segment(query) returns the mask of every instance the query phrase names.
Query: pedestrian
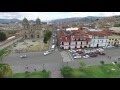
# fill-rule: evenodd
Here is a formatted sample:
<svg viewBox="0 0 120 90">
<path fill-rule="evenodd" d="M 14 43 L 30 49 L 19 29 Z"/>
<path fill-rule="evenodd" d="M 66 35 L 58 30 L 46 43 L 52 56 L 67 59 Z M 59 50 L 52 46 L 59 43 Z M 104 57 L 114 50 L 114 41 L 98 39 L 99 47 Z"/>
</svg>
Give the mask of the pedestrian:
<svg viewBox="0 0 120 90">
<path fill-rule="evenodd" d="M 111 60 L 111 55 L 110 58 Z"/>
<path fill-rule="evenodd" d="M 28 69 L 28 66 L 26 66 L 25 69 Z"/>
<path fill-rule="evenodd" d="M 33 70 L 36 72 L 36 69 Z"/>
</svg>

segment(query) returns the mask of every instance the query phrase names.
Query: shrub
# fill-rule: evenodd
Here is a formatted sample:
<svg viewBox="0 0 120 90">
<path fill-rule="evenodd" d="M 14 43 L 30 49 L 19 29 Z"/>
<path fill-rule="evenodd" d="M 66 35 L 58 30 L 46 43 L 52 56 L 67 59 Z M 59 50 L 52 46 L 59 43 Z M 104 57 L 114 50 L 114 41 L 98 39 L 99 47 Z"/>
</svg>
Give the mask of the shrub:
<svg viewBox="0 0 120 90">
<path fill-rule="evenodd" d="M 100 61 L 100 62 L 103 66 L 104 62 L 104 61 Z"/>
<path fill-rule="evenodd" d="M 0 78 L 3 78 L 7 76 L 7 75 L 12 73 L 12 71 L 9 65 L 7 64 L 0 64 Z"/>
<path fill-rule="evenodd" d="M 74 70 L 70 67 L 68 66 L 64 67 L 63 66 L 60 70 L 62 75 L 66 78 L 70 78 L 72 73 L 70 73 Z"/>
</svg>

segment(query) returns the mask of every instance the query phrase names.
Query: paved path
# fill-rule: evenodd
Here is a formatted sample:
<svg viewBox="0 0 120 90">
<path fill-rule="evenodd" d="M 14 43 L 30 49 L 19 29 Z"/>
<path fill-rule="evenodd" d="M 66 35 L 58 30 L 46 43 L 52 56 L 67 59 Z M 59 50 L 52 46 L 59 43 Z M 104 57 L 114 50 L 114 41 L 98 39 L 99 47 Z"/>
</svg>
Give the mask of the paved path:
<svg viewBox="0 0 120 90">
<path fill-rule="evenodd" d="M 72 61 L 71 57 L 69 55 L 66 51 L 61 51 L 60 53 L 63 59 L 63 62 L 67 62 Z"/>
</svg>

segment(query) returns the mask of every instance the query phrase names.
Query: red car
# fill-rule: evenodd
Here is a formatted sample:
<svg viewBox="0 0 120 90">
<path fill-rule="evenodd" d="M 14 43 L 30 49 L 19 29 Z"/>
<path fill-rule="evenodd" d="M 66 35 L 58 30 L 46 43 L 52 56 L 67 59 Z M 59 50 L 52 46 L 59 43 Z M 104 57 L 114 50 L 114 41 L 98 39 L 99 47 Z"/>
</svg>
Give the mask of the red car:
<svg viewBox="0 0 120 90">
<path fill-rule="evenodd" d="M 76 51 L 76 53 L 80 54 L 84 53 L 81 51 Z"/>
</svg>

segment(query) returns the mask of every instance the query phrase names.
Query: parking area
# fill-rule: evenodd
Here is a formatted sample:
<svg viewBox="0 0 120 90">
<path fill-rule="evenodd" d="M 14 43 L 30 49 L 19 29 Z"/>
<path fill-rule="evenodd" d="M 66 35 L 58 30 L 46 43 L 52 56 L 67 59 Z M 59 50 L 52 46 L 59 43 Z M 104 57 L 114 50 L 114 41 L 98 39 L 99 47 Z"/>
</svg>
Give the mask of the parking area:
<svg viewBox="0 0 120 90">
<path fill-rule="evenodd" d="M 86 66 L 99 65 L 101 64 L 100 61 L 104 61 L 104 63 L 111 63 L 117 61 L 115 62 L 120 62 L 120 60 L 117 59 L 120 58 L 120 47 L 114 47 L 112 48 L 107 48 L 103 50 L 105 51 L 102 51 L 106 54 L 104 55 L 99 55 L 98 53 L 96 57 L 93 57 L 83 58 L 81 53 L 81 58 L 74 59 L 74 57 L 73 59 L 75 60 L 73 62 L 69 62 L 68 65 L 75 67 L 73 66 L 78 67 L 79 67 L 79 62 L 81 61 L 85 62 Z M 70 53 L 70 54 L 72 58 L 73 56 L 72 53 L 70 51 L 66 51 Z"/>
<path fill-rule="evenodd" d="M 80 49 L 72 50 L 68 50 L 68 51 L 73 59 L 78 59 L 82 58 L 83 59 L 94 58 L 102 55 L 103 57 L 105 54 L 104 50 L 105 51 L 103 48 L 95 48 L 97 49 L 93 48 L 95 49 Z"/>
</svg>

